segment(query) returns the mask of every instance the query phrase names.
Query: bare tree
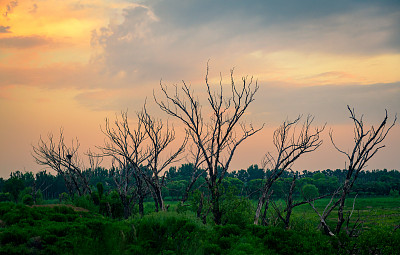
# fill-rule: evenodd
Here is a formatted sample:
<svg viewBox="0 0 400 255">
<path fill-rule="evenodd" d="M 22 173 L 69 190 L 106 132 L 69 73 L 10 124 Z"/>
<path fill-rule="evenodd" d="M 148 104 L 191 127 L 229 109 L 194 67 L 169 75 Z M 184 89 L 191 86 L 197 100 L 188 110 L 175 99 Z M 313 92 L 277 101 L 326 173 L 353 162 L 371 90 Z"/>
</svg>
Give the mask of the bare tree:
<svg viewBox="0 0 400 255">
<path fill-rule="evenodd" d="M 225 96 L 223 92 L 222 77 L 220 82 L 218 91 L 213 91 L 209 83 L 208 76 L 208 65 L 205 79 L 207 94 L 208 105 L 210 108 L 210 116 L 206 115 L 202 111 L 201 103 L 189 86 L 183 81 L 182 85 L 179 89 L 175 86 L 174 92 L 169 92 L 167 88 L 160 83 L 161 88 L 164 99 L 159 100 L 154 96 L 157 103 L 164 112 L 180 120 L 184 125 L 192 141 L 199 150 L 204 161 L 201 166 L 208 171 L 206 180 L 211 196 L 212 213 L 216 224 L 221 224 L 222 211 L 220 207 L 220 191 L 219 187 L 224 176 L 228 169 L 237 147 L 245 140 L 256 133 L 263 128 L 255 128 L 251 125 L 247 126 L 243 123 L 239 122 L 242 118 L 248 107 L 254 100 L 254 96 L 258 89 L 257 82 L 253 85 L 253 78 L 242 77 L 242 86 L 235 85 L 233 75 L 233 70 L 231 70 L 231 77 L 230 96 Z M 238 131 L 238 126 L 240 129 L 240 135 Z"/>
<path fill-rule="evenodd" d="M 292 173 L 293 176 L 289 190 L 290 191 L 286 194 L 285 204 L 286 202 L 286 208 L 282 213 L 281 211 L 275 203 L 276 202 L 272 201 L 272 205 L 278 216 L 282 221 L 284 224 L 285 229 L 289 228 L 290 219 L 293 208 L 295 207 L 293 203 L 293 196 L 294 190 L 296 185 L 297 173 Z M 286 212 L 286 215 L 283 215 L 283 212 Z"/>
<path fill-rule="evenodd" d="M 104 145 L 105 146 L 99 147 L 104 155 L 113 158 L 113 165 L 116 165 L 117 170 L 113 177 L 115 183 L 124 208 L 124 217 L 129 217 L 130 216 L 133 199 L 137 197 L 139 206 L 139 212 L 142 216 L 144 213 L 144 200 L 146 187 L 141 173 L 139 168 L 145 161 L 149 157 L 149 153 L 145 145 L 146 134 L 142 122 L 138 121 L 134 131 L 129 128 L 127 112 L 121 112 L 120 118 L 116 117 L 114 122 L 114 126 L 111 126 L 109 119 L 106 119 L 105 127 L 102 131 L 106 137 Z"/>
<path fill-rule="evenodd" d="M 324 129 L 326 125 L 312 129 L 311 126 L 314 120 L 312 116 L 308 115 L 301 127 L 300 131 L 297 134 L 296 129 L 301 119 L 301 115 L 293 121 L 286 120 L 279 128 L 274 131 L 273 138 L 273 142 L 277 152 L 276 158 L 268 151 L 263 160 L 262 165 L 264 169 L 270 168 L 271 171 L 266 178 L 266 181 L 262 188 L 254 218 L 254 224 L 258 224 L 262 209 L 264 206 L 264 210 L 262 222 L 265 223 L 265 219 L 268 208 L 268 197 L 273 184 L 282 174 L 285 170 L 289 170 L 296 160 L 303 154 L 314 151 L 323 143 L 319 136 Z"/>
<path fill-rule="evenodd" d="M 187 184 L 183 195 L 181 201 L 182 205 L 185 203 L 189 196 L 189 193 L 193 188 L 195 184 L 202 175 L 206 173 L 206 170 L 201 168 L 201 166 L 204 162 L 204 158 L 202 156 L 201 149 L 200 151 L 199 147 L 195 146 L 196 149 L 194 150 L 189 149 L 189 153 L 193 159 L 189 161 L 194 163 L 189 163 L 189 166 L 191 166 L 192 170 L 190 179 Z"/>
<path fill-rule="evenodd" d="M 71 196 L 76 192 L 81 195 L 92 192 L 89 183 L 89 179 L 88 172 L 84 172 L 85 167 L 80 157 L 78 152 L 80 145 L 77 138 L 73 140 L 70 146 L 66 146 L 63 131 L 63 129 L 60 129 L 60 135 L 58 141 L 55 140 L 53 134 L 49 133 L 45 141 L 41 136 L 36 146 L 35 144 L 33 147 L 33 151 L 32 155 L 37 163 L 51 168 L 63 177 L 70 194 Z M 95 162 L 93 155 L 90 151 L 87 154 L 90 162 Z"/>
<path fill-rule="evenodd" d="M 186 135 L 180 147 L 172 153 L 162 160 L 161 155 L 166 149 L 176 138 L 174 128 L 168 126 L 168 123 L 164 124 L 160 119 L 155 119 L 149 115 L 145 106 L 138 116 L 139 121 L 143 123 L 146 133 L 150 141 L 148 149 L 149 154 L 147 158 L 147 163 L 146 167 L 151 171 L 152 175 L 151 177 L 143 173 L 143 175 L 149 186 L 151 186 L 156 204 L 156 212 L 159 209 L 166 211 L 162 194 L 162 188 L 164 185 L 165 175 L 161 176 L 160 175 L 166 168 L 169 164 L 176 162 L 184 150 L 189 136 Z"/>
<path fill-rule="evenodd" d="M 178 149 L 163 160 L 161 156 L 175 139 L 175 132 L 173 128 L 166 125 L 161 121 L 151 117 L 147 112 L 145 106 L 142 111 L 137 114 L 137 125 L 135 129 L 130 129 L 126 112 L 122 112 L 120 118 L 117 117 L 114 123 L 114 127 L 111 127 L 108 119 L 106 119 L 106 126 L 103 132 L 106 136 L 105 146 L 100 147 L 104 156 L 109 156 L 119 163 L 120 174 L 124 177 L 113 178 L 117 185 L 121 199 L 125 202 L 124 206 L 128 215 L 133 202 L 132 197 L 137 194 L 139 202 L 139 211 L 142 216 L 144 212 L 143 204 L 148 185 L 155 201 L 156 211 L 166 209 L 162 195 L 162 187 L 164 184 L 164 177 L 159 174 L 170 164 L 176 161 L 178 157 L 183 151 L 187 137 Z"/>
<path fill-rule="evenodd" d="M 353 122 L 354 126 L 354 147 L 349 153 L 339 148 L 334 142 L 332 129 L 329 134 L 333 145 L 337 151 L 343 154 L 346 158 L 347 172 L 346 177 L 338 192 L 341 195 L 336 199 L 332 196 L 331 202 L 320 217 L 326 234 L 331 235 L 339 233 L 345 220 L 343 211 L 345 206 L 346 199 L 351 190 L 360 172 L 366 167 L 366 163 L 381 149 L 385 147 L 382 143 L 387 136 L 392 127 L 395 125 L 398 116 L 396 115 L 392 124 L 388 123 L 388 115 L 386 109 L 384 118 L 377 128 L 372 125 L 369 129 L 365 129 L 363 121 L 363 116 L 357 117 L 354 110 L 347 106 L 350 113 L 350 118 Z M 336 208 L 338 208 L 338 221 L 335 229 L 333 232 L 325 222 L 328 215 Z"/>
</svg>

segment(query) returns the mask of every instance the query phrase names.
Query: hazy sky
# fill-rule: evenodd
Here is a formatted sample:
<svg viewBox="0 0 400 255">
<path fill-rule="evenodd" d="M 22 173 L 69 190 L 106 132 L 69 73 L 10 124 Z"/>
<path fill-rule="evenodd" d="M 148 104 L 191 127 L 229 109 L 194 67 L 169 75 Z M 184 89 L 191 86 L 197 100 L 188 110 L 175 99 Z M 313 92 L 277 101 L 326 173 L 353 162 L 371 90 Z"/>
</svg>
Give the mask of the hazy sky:
<svg viewBox="0 0 400 255">
<path fill-rule="evenodd" d="M 266 124 L 266 128 L 256 136 L 249 139 L 237 153 L 231 169 L 246 168 L 251 164 L 259 164 L 264 153 L 271 150 L 272 131 L 286 118 L 294 118 L 299 114 L 315 114 L 317 124 L 327 123 L 327 131 L 332 128 L 339 145 L 345 149 L 350 148 L 353 130 L 346 105 L 354 107 L 357 113 L 363 113 L 366 124 L 376 124 L 384 117 L 384 109 L 388 110 L 391 117 L 400 112 L 400 6 L 399 0 L 387 1 L 318 1 L 314 0 L 294 1 L 262 0 L 258 1 L 164 0 L 147 1 L 99 0 L 64 1 L 56 0 L 0 0 L 0 176 L 8 176 L 11 171 L 38 171 L 44 168 L 35 164 L 31 154 L 31 145 L 36 143 L 40 136 L 52 132 L 56 134 L 62 126 L 67 140 L 78 137 L 81 143 L 81 153 L 104 142 L 99 126 L 104 124 L 104 119 L 128 108 L 132 117 L 147 97 L 149 112 L 163 117 L 152 101 L 152 91 L 159 92 L 160 79 L 167 85 L 178 84 L 184 79 L 197 91 L 203 91 L 207 60 L 209 60 L 211 81 L 218 81 L 221 72 L 224 81 L 229 82 L 230 69 L 235 67 L 235 78 L 239 81 L 243 75 L 255 76 L 260 87 L 254 103 L 246 116 L 246 121 L 257 125 Z M 335 150 L 325 135 L 323 145 L 318 152 L 308 155 L 293 167 L 297 170 L 335 169 L 344 167 L 344 158 Z M 400 124 L 388 136 L 385 148 L 370 162 L 368 169 L 381 168 L 400 169 Z"/>
</svg>

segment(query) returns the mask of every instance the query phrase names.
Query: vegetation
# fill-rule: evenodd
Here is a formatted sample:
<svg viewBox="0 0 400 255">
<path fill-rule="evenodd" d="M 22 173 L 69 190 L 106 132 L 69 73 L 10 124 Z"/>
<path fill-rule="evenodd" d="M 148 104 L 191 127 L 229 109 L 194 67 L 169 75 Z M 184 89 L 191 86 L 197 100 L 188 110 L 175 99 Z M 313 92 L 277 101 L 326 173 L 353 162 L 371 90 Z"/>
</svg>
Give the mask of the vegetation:
<svg viewBox="0 0 400 255">
<path fill-rule="evenodd" d="M 96 213 L 68 205 L 52 206 L 28 206 L 11 202 L 0 202 L 0 254 L 193 254 L 337 254 L 372 254 L 395 254 L 400 248 L 400 232 L 393 229 L 393 223 L 397 222 L 400 211 L 398 198 L 387 197 L 362 199 L 356 209 L 369 218 L 364 225 L 366 229 L 356 238 L 349 238 L 346 234 L 332 238 L 315 229 L 318 220 L 309 206 L 305 205 L 296 208 L 290 229 L 286 231 L 271 213 L 270 222 L 269 226 L 252 225 L 252 215 L 248 214 L 249 207 L 243 206 L 226 215 L 225 224 L 221 225 L 208 224 L 204 225 L 191 210 L 183 210 L 174 202 L 168 212 L 148 213 L 143 217 L 136 216 L 126 220 L 114 220 Z M 145 203 L 146 207 L 155 207 L 148 203 Z M 227 208 L 232 209 L 232 205 L 226 204 Z M 319 201 L 321 206 L 327 201 Z"/>
<path fill-rule="evenodd" d="M 162 111 L 179 121 L 185 129 L 181 143 L 172 125 L 150 115 L 145 104 L 132 123 L 125 111 L 111 123 L 107 118 L 102 130 L 105 136 L 105 144 L 97 147 L 100 153 L 85 152 L 90 167 L 85 166 L 79 151 L 79 141 L 75 138 L 70 145 L 65 140 L 62 128 L 58 138 L 50 134 L 33 146 L 33 156 L 37 163 L 56 171 L 56 176 L 43 171 L 36 174 L 13 172 L 7 180 L 0 179 L 0 254 L 260 254 L 394 254 L 400 250 L 399 205 L 400 175 L 398 171 L 364 171 L 367 162 L 385 146 L 383 142 L 398 118 L 389 123 L 388 113 L 378 125 L 365 128 L 362 115 L 356 116 L 354 109 L 348 108 L 354 127 L 354 144 L 352 150 L 342 149 L 334 143 L 332 130 L 330 134 L 332 145 L 346 157 L 346 169 L 295 172 L 292 168 L 299 158 L 318 149 L 322 144 L 320 137 L 326 126 L 314 127 L 312 115 L 284 121 L 272 135 L 276 152 L 266 152 L 261 168 L 254 164 L 246 170 L 228 171 L 236 150 L 246 139 L 258 133 L 263 128 L 243 123 L 249 105 L 254 101 L 258 86 L 251 78 L 242 78 L 242 86 L 236 84 L 231 70 L 231 81 L 227 94 L 221 81 L 215 90 L 209 83 L 207 67 L 205 102 L 185 83 L 170 90 L 161 83 L 161 97 L 153 96 Z M 112 163 L 110 170 L 100 167 L 103 158 L 109 158 Z M 188 161 L 179 167 L 170 167 L 183 157 Z"/>
<path fill-rule="evenodd" d="M 349 224 L 353 226 L 358 217 L 363 222 L 357 237 L 350 237 L 344 233 L 333 237 L 327 236 L 317 229 L 319 219 L 310 206 L 305 203 L 293 209 L 293 215 L 287 231 L 274 208 L 268 211 L 266 225 L 253 225 L 253 219 L 257 200 L 250 198 L 255 189 L 252 185 L 262 181 L 259 177 L 266 173 L 254 165 L 245 170 L 235 171 L 228 174 L 223 183 L 221 203 L 223 214 L 221 225 L 216 225 L 211 221 L 204 225 L 202 218 L 196 217 L 201 200 L 202 186 L 191 193 L 187 202 L 183 204 L 179 200 L 184 194 L 184 189 L 175 188 L 190 177 L 187 164 L 177 168 L 173 167 L 169 169 L 166 175 L 169 181 L 164 190 L 168 212 L 155 213 L 155 206 L 149 196 L 144 204 L 144 217 L 140 216 L 137 203 L 132 208 L 133 215 L 124 221 L 124 210 L 118 193 L 112 185 L 109 170 L 97 169 L 92 181 L 92 195 L 69 197 L 61 184 L 58 193 L 49 197 L 50 192 L 44 192 L 34 205 L 31 193 L 34 181 L 40 186 L 44 187 L 39 180 L 53 180 L 52 187 L 57 185 L 57 177 L 43 172 L 37 174 L 13 172 L 7 180 L 1 179 L 1 198 L 9 202 L 0 202 L 0 254 L 190 254 L 349 254 L 395 254 L 400 248 L 400 232 L 394 228 L 399 225 L 400 199 L 397 192 L 400 186 L 399 171 L 376 170 L 360 173 L 359 184 L 346 202 L 345 208 L 352 208 L 354 194 L 359 193 L 355 203 L 354 215 Z M 302 202 L 304 197 L 311 198 L 332 192 L 332 188 L 345 178 L 345 170 L 325 170 L 312 173 L 306 171 L 298 175 L 298 184 L 294 194 L 294 201 Z M 275 192 L 271 198 L 277 209 L 283 211 L 285 207 L 285 192 Z M 289 173 L 284 173 L 281 179 L 274 184 L 274 190 L 285 190 L 292 180 Z M 322 211 L 331 198 L 323 198 L 315 202 L 315 207 Z M 10 183 L 22 183 L 17 192 L 10 189 Z M 327 219 L 328 224 L 335 227 L 337 220 L 332 216 Z M 203 199 L 203 212 L 208 210 L 208 205 Z M 213 216 L 209 214 L 201 216 L 208 218 Z"/>
</svg>

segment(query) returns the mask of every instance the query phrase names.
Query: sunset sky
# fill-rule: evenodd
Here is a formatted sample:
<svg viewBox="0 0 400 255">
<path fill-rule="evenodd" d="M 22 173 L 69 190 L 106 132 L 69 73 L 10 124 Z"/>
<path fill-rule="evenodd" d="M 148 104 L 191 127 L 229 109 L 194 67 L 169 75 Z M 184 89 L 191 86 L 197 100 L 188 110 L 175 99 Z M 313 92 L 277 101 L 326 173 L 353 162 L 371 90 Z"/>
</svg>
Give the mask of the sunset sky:
<svg viewBox="0 0 400 255">
<path fill-rule="evenodd" d="M 353 130 L 346 105 L 354 107 L 357 114 L 364 114 L 365 125 L 377 124 L 383 119 L 386 108 L 392 121 L 400 111 L 400 4 L 399 0 L 377 1 L 359 0 L 317 1 L 313 0 L 295 1 L 261 0 L 257 1 L 165 0 L 144 1 L 104 0 L 12 0 L 0 1 L 0 177 L 7 177 L 11 171 L 39 171 L 45 168 L 36 164 L 31 156 L 32 146 L 41 137 L 51 132 L 56 135 L 62 126 L 67 140 L 78 137 L 81 143 L 81 152 L 103 144 L 103 135 L 100 130 L 105 118 L 128 109 L 131 117 L 141 108 L 146 97 L 150 114 L 165 118 L 153 101 L 153 90 L 157 96 L 160 80 L 167 85 L 180 84 L 183 79 L 196 91 L 203 91 L 207 61 L 209 61 L 211 81 L 219 82 L 220 72 L 224 82 L 229 82 L 230 69 L 235 68 L 235 79 L 240 81 L 242 76 L 249 75 L 257 79 L 260 88 L 246 116 L 246 122 L 265 126 L 264 130 L 244 143 L 235 156 L 231 170 L 246 168 L 252 164 L 260 164 L 263 154 L 272 150 L 272 132 L 285 118 L 293 119 L 299 114 L 314 114 L 317 126 L 327 123 L 322 147 L 317 152 L 307 155 L 294 166 L 294 170 L 343 169 L 345 160 L 333 147 L 328 138 L 327 133 L 331 128 L 339 146 L 345 150 L 350 149 Z M 367 169 L 400 169 L 400 125 L 397 124 L 387 138 L 386 147 L 369 163 Z"/>
</svg>

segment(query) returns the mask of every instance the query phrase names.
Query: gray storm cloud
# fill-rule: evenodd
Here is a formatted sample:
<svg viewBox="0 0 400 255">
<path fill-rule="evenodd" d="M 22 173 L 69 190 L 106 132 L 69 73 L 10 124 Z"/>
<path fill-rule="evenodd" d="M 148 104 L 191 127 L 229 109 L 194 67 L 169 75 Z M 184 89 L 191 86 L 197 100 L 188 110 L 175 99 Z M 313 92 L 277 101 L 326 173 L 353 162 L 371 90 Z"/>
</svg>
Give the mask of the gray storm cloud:
<svg viewBox="0 0 400 255">
<path fill-rule="evenodd" d="M 93 44 L 100 45 L 103 49 L 101 57 L 106 71 L 109 75 L 122 78 L 107 89 L 148 87 L 150 83 L 156 88 L 161 78 L 168 83 L 179 83 L 182 79 L 188 82 L 203 84 L 205 65 L 209 58 L 211 67 L 215 75 L 221 72 L 229 73 L 229 69 L 235 66 L 239 68 L 252 63 L 245 59 L 251 52 L 259 51 L 266 55 L 285 50 L 339 55 L 357 55 L 366 56 L 399 52 L 400 25 L 399 18 L 400 5 L 398 1 L 285 1 L 231 1 L 227 4 L 221 1 L 163 1 L 142 1 L 137 5 L 125 9 L 123 13 L 123 21 L 95 31 L 92 40 Z M 346 103 L 362 110 L 380 113 L 385 107 L 399 112 L 399 84 L 373 84 L 366 86 L 357 86 L 359 84 L 319 86 L 300 88 L 290 84 L 281 85 L 277 82 L 271 83 L 259 80 L 261 87 L 258 103 L 260 111 L 271 112 L 274 119 L 278 119 L 281 113 L 296 114 L 300 112 L 315 113 L 325 119 L 327 115 L 336 122 L 343 118 L 335 112 L 341 106 L 346 113 Z M 328 70 L 318 77 L 342 76 L 347 74 Z M 87 99 L 84 104 L 91 104 Z M 129 100 L 124 97 L 124 102 Z"/>
</svg>

